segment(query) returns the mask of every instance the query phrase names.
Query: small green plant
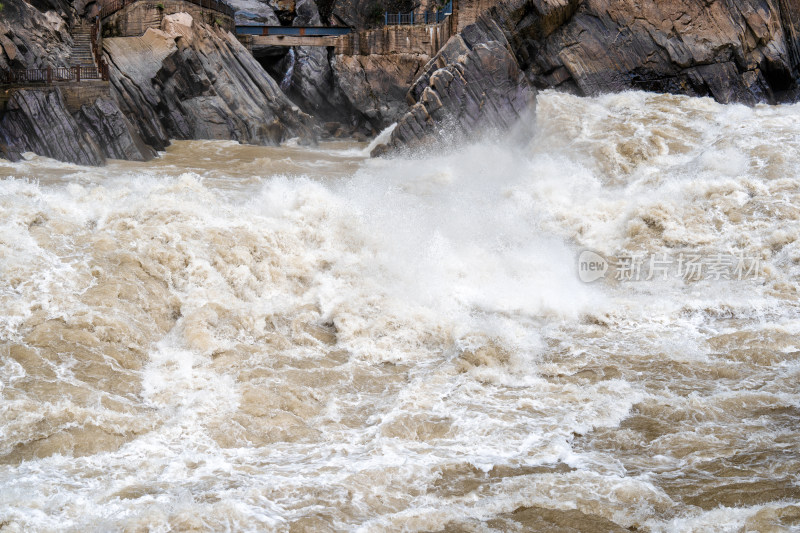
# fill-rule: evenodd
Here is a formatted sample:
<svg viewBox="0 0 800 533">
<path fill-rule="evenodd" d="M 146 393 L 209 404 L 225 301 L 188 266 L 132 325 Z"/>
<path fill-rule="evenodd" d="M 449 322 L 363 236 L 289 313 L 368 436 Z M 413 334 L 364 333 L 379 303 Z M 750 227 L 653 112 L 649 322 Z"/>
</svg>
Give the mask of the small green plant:
<svg viewBox="0 0 800 533">
<path fill-rule="evenodd" d="M 214 20 L 214 25 L 221 27 L 222 26 L 224 22 L 222 18 L 220 17 L 216 17 Z"/>
<path fill-rule="evenodd" d="M 165 8 L 164 4 L 162 3 L 157 3 L 156 6 L 158 10 L 163 11 Z"/>
<path fill-rule="evenodd" d="M 1 1 L 0 3 L 0 12 L 2 12 L 4 7 L 3 3 Z"/>
<path fill-rule="evenodd" d="M 368 11 L 367 18 L 367 23 L 370 27 L 374 27 L 382 25 L 384 18 L 385 7 L 379 2 L 374 2 L 370 7 Z"/>
</svg>

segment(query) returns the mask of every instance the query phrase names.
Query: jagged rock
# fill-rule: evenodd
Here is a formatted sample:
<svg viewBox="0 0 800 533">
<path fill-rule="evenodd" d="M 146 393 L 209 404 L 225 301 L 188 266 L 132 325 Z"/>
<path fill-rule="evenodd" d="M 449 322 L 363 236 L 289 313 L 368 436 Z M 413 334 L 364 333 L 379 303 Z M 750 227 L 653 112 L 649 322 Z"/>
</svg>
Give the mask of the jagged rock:
<svg viewBox="0 0 800 533">
<path fill-rule="evenodd" d="M 462 35 L 457 35 L 448 40 L 434 58 L 430 59 L 428 63 L 423 66 L 416 80 L 411 84 L 407 94 L 407 100 L 410 106 L 418 102 L 424 91 L 430 84 L 430 77 L 438 70 L 456 62 L 460 56 L 468 53 L 470 49 Z M 505 42 L 505 38 L 501 36 L 502 42 Z"/>
<path fill-rule="evenodd" d="M 271 65 L 265 61 L 276 80 L 281 80 L 281 88 L 300 108 L 324 122 L 334 122 L 348 125 L 346 129 L 371 134 L 384 128 L 399 119 L 407 111 L 406 92 L 422 66 L 429 60 L 428 56 L 416 54 L 361 55 L 334 55 L 322 47 L 296 47 L 278 62 Z"/>
<path fill-rule="evenodd" d="M 512 127 L 533 102 L 535 91 L 528 83 L 514 57 L 502 42 L 490 41 L 477 45 L 443 68 L 437 70 L 429 77 L 429 84 L 424 90 L 420 99 L 399 122 L 391 137 L 389 148 L 419 146 L 440 140 L 444 137 L 453 142 L 490 130 L 504 131 Z"/>
<path fill-rule="evenodd" d="M 293 26 L 317 26 L 321 24 L 321 20 L 317 6 L 313 0 L 296 0 L 294 8 L 295 8 L 295 17 L 293 21 Z"/>
<path fill-rule="evenodd" d="M 306 112 L 316 117 L 320 120 L 340 120 L 345 114 L 349 114 L 350 108 L 335 84 L 327 49 L 320 47 L 296 47 L 294 52 L 288 55 L 285 68 L 291 71 L 281 88 Z"/>
<path fill-rule="evenodd" d="M 272 8 L 267 1 L 253 0 L 228 0 L 227 3 L 236 10 L 235 19 L 236 25 L 280 25 L 279 19 Z"/>
<path fill-rule="evenodd" d="M 13 93 L 7 105 L 7 110 L 0 120 L 0 141 L 7 147 L 5 151 L 8 158 L 16 161 L 23 152 L 31 152 L 62 161 L 84 165 L 98 166 L 105 162 L 103 150 L 79 124 L 67 110 L 63 97 L 58 89 L 19 89 Z"/>
<path fill-rule="evenodd" d="M 68 22 L 72 17 L 72 12 L 67 1 L 37 2 L 36 7 L 22 0 L 3 1 L 3 8 L 0 12 L 0 69 L 27 69 L 68 66 L 72 47 L 72 39 L 68 31 Z"/>
<path fill-rule="evenodd" d="M 196 21 L 188 21 L 184 18 L 166 16 L 161 31 L 151 29 L 142 37 L 104 39 L 104 48 L 110 65 L 112 86 L 116 99 L 128 118 L 137 125 L 145 141 L 158 149 L 165 147 L 171 139 L 231 139 L 250 144 L 277 144 L 291 137 L 298 137 L 307 142 L 314 141 L 313 119 L 302 112 L 286 98 L 275 83 L 232 34 Z"/>
<path fill-rule="evenodd" d="M 102 98 L 96 101 L 94 105 L 85 105 L 74 115 L 77 121 L 84 131 L 88 133 L 96 145 L 100 147 L 106 158 L 139 161 L 151 161 L 157 154 L 154 149 L 145 144 L 135 129 L 126 118 L 113 100 Z"/>
<path fill-rule="evenodd" d="M 337 85 L 350 107 L 363 116 L 373 129 L 380 130 L 397 121 L 409 110 L 406 95 L 408 88 L 417 76 L 421 69 L 429 60 L 429 56 L 413 54 L 393 54 L 389 55 L 346 56 L 341 54 L 333 57 L 331 64 Z"/>
<path fill-rule="evenodd" d="M 760 101 L 772 102 L 784 99 L 797 87 L 800 44 L 796 38 L 800 22 L 800 3 L 796 0 L 744 0 L 740 1 L 670 0 L 643 3 L 631 1 L 589 0 L 583 2 L 559 0 L 538 0 L 489 12 L 478 24 L 485 23 L 487 18 L 494 18 L 513 38 L 511 42 L 520 63 L 538 87 L 557 87 L 584 95 L 638 89 L 701 96 L 709 95 L 721 102 L 739 102 L 751 104 Z M 534 13 L 524 14 L 526 8 Z"/>
<path fill-rule="evenodd" d="M 137 126 L 144 141 L 158 150 L 163 150 L 169 145 L 170 135 L 162 121 L 165 108 L 158 91 L 159 87 L 154 81 L 165 59 L 178 51 L 174 40 L 161 32 L 150 30 L 140 38 L 106 38 L 103 43 L 105 55 L 110 71 L 112 94 L 130 121 Z"/>
<path fill-rule="evenodd" d="M 426 65 L 407 95 L 413 106 L 394 131 L 389 147 L 419 144 L 441 130 L 445 122 L 455 124 L 457 132 L 505 125 L 518 109 L 517 104 L 526 99 L 528 81 L 538 88 L 557 88 L 585 95 L 639 89 L 697 96 L 711 96 L 721 103 L 738 102 L 749 104 L 797 99 L 800 74 L 800 2 L 796 0 L 746 0 L 739 2 L 700 0 L 669 0 L 642 3 L 631 0 L 506 0 L 487 10 L 455 37 Z M 476 60 L 475 55 L 486 57 L 484 46 L 495 51 L 505 47 L 519 71 L 512 67 L 507 80 L 499 73 L 513 62 L 505 58 L 502 67 Z M 509 89 L 515 78 L 520 80 L 521 93 Z M 484 92 L 487 80 L 491 80 L 489 92 Z"/>
<path fill-rule="evenodd" d="M 322 121 L 337 122 L 347 125 L 343 131 L 360 131 L 366 133 L 378 131 L 398 119 L 407 109 L 405 94 L 409 85 L 414 79 L 418 70 L 429 59 L 426 55 L 400 54 L 365 56 L 334 56 L 323 47 L 297 47 L 277 61 L 269 56 L 269 50 L 254 50 L 254 55 L 261 58 L 268 69 L 281 84 L 282 90 L 302 109 Z M 297 0 L 294 4 L 294 14 L 293 25 L 318 25 L 321 19 L 314 0 Z"/>
</svg>

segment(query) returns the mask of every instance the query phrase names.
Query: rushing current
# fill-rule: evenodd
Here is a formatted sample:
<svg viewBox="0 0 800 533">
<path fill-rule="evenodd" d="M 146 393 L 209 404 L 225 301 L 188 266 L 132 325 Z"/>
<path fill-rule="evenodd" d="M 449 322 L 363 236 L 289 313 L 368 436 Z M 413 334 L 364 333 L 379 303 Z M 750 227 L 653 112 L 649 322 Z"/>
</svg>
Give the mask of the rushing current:
<svg viewBox="0 0 800 533">
<path fill-rule="evenodd" d="M 800 105 L 749 107 L 637 92 L 585 99 L 547 91 L 540 95 L 533 127 L 451 150 L 422 152 L 391 159 L 368 159 L 365 144 L 343 143 L 265 148 L 226 142 L 178 142 L 152 163 L 113 162 L 102 169 L 78 167 L 36 157 L 0 168 L 0 531 L 124 531 L 435 532 L 531 531 L 776 532 L 800 529 Z"/>
</svg>

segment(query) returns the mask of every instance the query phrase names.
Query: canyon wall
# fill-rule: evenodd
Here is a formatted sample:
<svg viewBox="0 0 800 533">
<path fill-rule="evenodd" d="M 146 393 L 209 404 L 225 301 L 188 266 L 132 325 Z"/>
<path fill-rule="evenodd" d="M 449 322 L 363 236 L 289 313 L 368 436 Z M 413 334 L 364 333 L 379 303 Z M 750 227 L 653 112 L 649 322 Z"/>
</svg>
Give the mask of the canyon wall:
<svg viewBox="0 0 800 533">
<path fill-rule="evenodd" d="M 110 68 L 112 92 L 124 113 L 137 125 L 147 143 L 161 150 L 169 144 L 170 139 L 230 139 L 249 144 L 277 144 L 291 137 L 298 137 L 304 142 L 315 142 L 314 120 L 289 101 L 280 89 L 233 35 L 221 28 L 196 21 L 187 13 L 165 17 L 161 30 L 148 29 L 142 37 L 104 38 L 105 55 Z"/>
<path fill-rule="evenodd" d="M 798 31 L 800 27 L 800 0 L 740 0 L 671 0 L 643 3 L 630 0 L 507 0 L 483 12 L 472 25 L 466 26 L 428 65 L 408 93 L 413 107 L 400 121 L 389 145 L 394 148 L 428 142 L 444 129 L 451 136 L 453 123 L 461 133 L 497 126 L 499 113 L 505 117 L 518 101 L 517 92 L 506 90 L 507 80 L 497 76 L 497 68 L 475 69 L 476 50 L 505 48 L 511 56 L 502 59 L 511 71 L 509 79 L 522 79 L 515 71 L 524 72 L 523 91 L 552 87 L 584 96 L 629 90 L 644 90 L 694 96 L 709 96 L 723 103 L 745 103 L 797 101 L 800 73 Z M 501 86 L 484 92 L 487 81 Z M 452 81 L 467 88 L 451 89 Z"/>
<path fill-rule="evenodd" d="M 366 137 L 398 121 L 388 149 L 422 145 L 444 137 L 456 141 L 489 130 L 506 130 L 525 117 L 538 89 L 551 88 L 583 95 L 630 90 L 644 90 L 710 97 L 724 103 L 775 103 L 797 100 L 800 74 L 800 0 L 668 0 L 643 4 L 632 0 L 465 0 L 448 31 L 421 27 L 375 30 L 350 37 L 351 50 L 319 47 L 263 47 L 250 53 L 222 24 L 184 14 L 159 15 L 158 28 L 151 27 L 141 36 L 105 38 L 104 48 L 111 75 L 109 95 L 71 105 L 65 88 L 0 90 L 0 153 L 15 159 L 27 150 L 81 164 L 100 164 L 108 157 L 147 159 L 174 139 L 233 139 L 244 143 L 276 144 L 294 136 L 311 143 L 321 135 Z M 68 66 L 73 44 L 69 29 L 82 15 L 98 11 L 97 2 L 57 0 L 11 0 L 0 13 L 0 69 L 17 69 Z M 337 1 L 324 3 L 325 17 L 313 0 L 232 0 L 238 23 L 312 25 L 345 20 L 348 7 L 400 6 L 396 3 Z M 74 142 L 50 149 L 47 131 L 74 132 Z M 350 17 L 362 28 L 371 24 L 367 15 Z"/>
<path fill-rule="evenodd" d="M 316 142 L 318 129 L 313 118 L 303 112 L 285 96 L 278 86 L 231 33 L 215 24 L 207 24 L 185 14 L 163 16 L 160 29 L 150 29 L 141 37 L 110 38 L 104 39 L 104 57 L 110 68 L 110 82 L 57 83 L 51 86 L 35 85 L 0 88 L 0 156 L 15 160 L 30 152 L 77 164 L 100 165 L 108 158 L 147 160 L 169 145 L 171 139 L 231 139 L 250 144 L 277 144 L 295 136 L 305 143 Z M 52 9 L 42 12 L 23 0 L 14 0 L 0 14 L 5 32 L 0 39 L 0 68 L 21 69 L 69 66 L 73 47 L 69 25 L 78 19 L 75 11 L 66 7 L 59 11 Z M 100 86 L 102 94 L 92 94 Z"/>
</svg>

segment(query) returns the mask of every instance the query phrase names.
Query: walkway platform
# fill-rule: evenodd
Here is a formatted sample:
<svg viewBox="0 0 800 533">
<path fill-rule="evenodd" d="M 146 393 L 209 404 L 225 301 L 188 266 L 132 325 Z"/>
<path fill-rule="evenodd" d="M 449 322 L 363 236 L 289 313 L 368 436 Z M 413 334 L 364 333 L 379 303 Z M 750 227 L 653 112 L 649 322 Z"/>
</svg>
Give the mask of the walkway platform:
<svg viewBox="0 0 800 533">
<path fill-rule="evenodd" d="M 236 25 L 235 29 L 236 35 L 271 36 L 294 36 L 301 37 L 305 36 L 312 37 L 337 36 L 349 34 L 353 31 L 351 27 L 346 27 L 292 26 L 274 26 L 252 25 Z"/>
<path fill-rule="evenodd" d="M 334 47 L 341 44 L 339 37 L 351 34 L 353 29 L 346 27 L 302 27 L 247 25 L 237 25 L 235 28 L 237 37 L 248 47 L 257 46 L 269 46 L 292 47 L 299 46 Z"/>
<path fill-rule="evenodd" d="M 237 34 L 237 36 L 247 47 L 258 46 L 269 46 L 292 47 L 298 46 L 325 47 L 336 47 L 340 42 L 339 36 L 303 36 L 281 35 L 264 36 L 243 34 Z"/>
</svg>

